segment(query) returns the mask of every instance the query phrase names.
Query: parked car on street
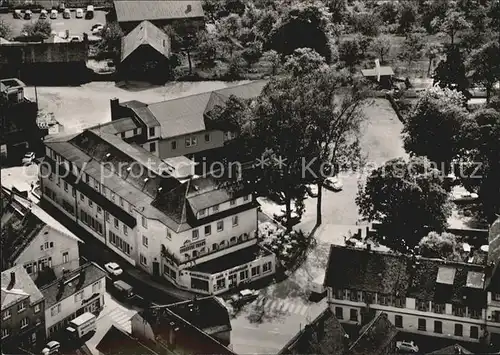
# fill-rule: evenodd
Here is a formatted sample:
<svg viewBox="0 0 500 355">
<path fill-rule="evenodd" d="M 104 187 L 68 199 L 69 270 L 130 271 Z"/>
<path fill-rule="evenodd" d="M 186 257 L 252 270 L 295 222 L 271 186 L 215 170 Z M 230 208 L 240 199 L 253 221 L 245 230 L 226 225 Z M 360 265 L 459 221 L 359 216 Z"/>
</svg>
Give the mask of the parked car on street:
<svg viewBox="0 0 500 355">
<path fill-rule="evenodd" d="M 401 353 L 418 353 L 419 351 L 419 347 L 412 341 L 400 341 L 396 342 L 396 349 Z"/>
<path fill-rule="evenodd" d="M 52 9 L 50 13 L 50 19 L 55 20 L 53 19 L 57 19 L 58 15 L 58 11 L 54 9 Z"/>
<path fill-rule="evenodd" d="M 105 268 L 108 272 L 114 276 L 119 276 L 124 272 L 118 264 L 114 262 L 110 262 L 110 263 L 105 264 Z"/>
<path fill-rule="evenodd" d="M 247 289 L 245 289 L 240 291 L 236 294 L 231 296 L 231 301 L 233 305 L 241 305 L 248 302 L 252 301 L 258 297 L 258 291 Z"/>
<path fill-rule="evenodd" d="M 13 18 L 18 19 L 22 18 L 22 11 L 18 9 L 15 9 L 13 13 Z"/>
<path fill-rule="evenodd" d="M 58 353 L 60 348 L 60 343 L 56 341 L 50 341 L 42 351 L 42 355 L 49 355 Z"/>
<path fill-rule="evenodd" d="M 312 197 L 317 197 L 319 192 L 318 185 L 316 184 L 310 184 L 306 186 L 306 190 L 309 196 Z"/>
<path fill-rule="evenodd" d="M 83 18 L 84 14 L 83 9 L 79 8 L 76 9 L 76 13 L 75 17 L 81 19 L 79 18 Z"/>
<path fill-rule="evenodd" d="M 336 192 L 342 191 L 343 187 L 343 183 L 342 182 L 339 178 L 335 176 L 336 177 L 329 177 L 324 180 L 324 186 L 327 188 L 332 190 Z"/>
<path fill-rule="evenodd" d="M 43 9 L 42 9 L 40 13 L 39 18 L 40 20 L 44 20 L 47 19 L 48 15 L 48 14 L 47 10 Z"/>
<path fill-rule="evenodd" d="M 35 153 L 33 152 L 27 152 L 22 159 L 22 164 L 25 165 L 30 165 L 34 162 L 35 158 Z"/>
<path fill-rule="evenodd" d="M 30 10 L 26 10 L 24 13 L 24 19 L 27 20 L 31 20 L 32 18 L 32 11 Z"/>
</svg>

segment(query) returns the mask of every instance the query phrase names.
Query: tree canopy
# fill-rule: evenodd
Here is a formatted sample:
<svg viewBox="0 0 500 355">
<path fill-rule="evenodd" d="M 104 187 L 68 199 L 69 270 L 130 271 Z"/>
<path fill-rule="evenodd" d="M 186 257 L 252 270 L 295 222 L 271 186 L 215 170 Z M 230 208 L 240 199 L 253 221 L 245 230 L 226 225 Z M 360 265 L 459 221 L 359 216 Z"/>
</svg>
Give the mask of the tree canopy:
<svg viewBox="0 0 500 355">
<path fill-rule="evenodd" d="M 462 262 L 464 254 L 463 248 L 463 244 L 455 234 L 444 232 L 440 234 L 435 232 L 430 232 L 428 235 L 422 238 L 419 244 L 419 251 L 421 256 L 432 258 L 444 259 L 450 261 L 455 261 Z"/>
<path fill-rule="evenodd" d="M 391 160 L 373 171 L 367 179 L 365 186 L 360 186 L 356 200 L 361 216 L 370 221 L 379 221 L 382 225 L 382 244 L 399 251 L 406 252 L 417 245 L 423 237 L 431 231 L 443 232 L 447 225 L 447 218 L 452 214 L 448 201 L 448 194 L 443 187 L 440 172 L 433 168 L 430 162 L 420 157 L 415 157 L 408 160 L 401 158 Z"/>
</svg>

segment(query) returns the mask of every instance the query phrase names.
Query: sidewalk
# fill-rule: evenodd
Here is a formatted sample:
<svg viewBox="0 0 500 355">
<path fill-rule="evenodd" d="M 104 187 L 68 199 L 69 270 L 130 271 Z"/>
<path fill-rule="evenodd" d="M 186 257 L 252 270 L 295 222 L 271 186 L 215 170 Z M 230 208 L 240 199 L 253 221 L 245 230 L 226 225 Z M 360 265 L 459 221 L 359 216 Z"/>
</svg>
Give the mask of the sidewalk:
<svg viewBox="0 0 500 355">
<path fill-rule="evenodd" d="M 89 260 L 94 261 L 102 267 L 107 263 L 113 261 L 118 262 L 124 271 L 122 275 L 123 280 L 128 283 L 136 289 L 136 293 L 142 296 L 146 299 L 161 304 L 166 304 L 195 298 L 196 294 L 176 288 L 173 284 L 168 284 L 166 280 L 161 282 L 156 281 L 152 276 L 141 270 L 134 267 L 126 262 L 118 255 L 108 248 L 69 218 L 48 203 L 42 200 L 40 205 L 44 210 L 55 218 L 73 233 L 85 242 L 80 248 L 80 256 L 84 256 Z"/>
</svg>

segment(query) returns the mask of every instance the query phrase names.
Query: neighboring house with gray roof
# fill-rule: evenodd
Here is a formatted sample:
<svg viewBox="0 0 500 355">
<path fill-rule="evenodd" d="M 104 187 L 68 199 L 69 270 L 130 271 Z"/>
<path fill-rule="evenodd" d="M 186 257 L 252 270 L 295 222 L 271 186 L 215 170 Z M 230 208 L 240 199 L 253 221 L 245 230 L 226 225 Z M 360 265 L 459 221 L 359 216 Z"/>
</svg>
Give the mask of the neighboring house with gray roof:
<svg viewBox="0 0 500 355">
<path fill-rule="evenodd" d="M 123 31 L 127 34 L 143 21 L 149 21 L 161 29 L 168 25 L 176 27 L 180 33 L 195 33 L 204 27 L 205 23 L 204 18 L 204 13 L 201 1 L 186 0 L 182 1 L 137 1 L 114 1 L 112 10 L 107 15 L 107 22 L 117 21 Z"/>
<path fill-rule="evenodd" d="M 41 285 L 63 275 L 63 271 L 70 271 L 79 267 L 79 245 L 82 241 L 41 208 L 25 198 L 3 187 L 1 193 L 2 200 L 1 221 L 1 256 L 2 270 L 15 265 L 22 265 L 37 284 Z"/>
<path fill-rule="evenodd" d="M 210 118 L 210 113 L 215 107 L 224 105 L 232 95 L 241 99 L 254 99 L 258 97 L 268 80 L 258 80 L 247 83 L 232 85 L 226 88 L 197 94 L 155 103 L 147 104 L 136 101 L 120 102 L 116 99 L 111 99 L 111 122 L 91 128 L 95 131 L 108 131 L 130 143 L 135 143 L 163 159 L 181 156 L 195 157 L 199 158 L 205 155 L 217 155 L 218 151 L 223 151 L 225 145 L 235 137 L 235 128 L 228 125 L 224 126 Z"/>
<path fill-rule="evenodd" d="M 154 82 L 162 83 L 166 81 L 170 74 L 171 39 L 168 35 L 149 21 L 143 21 L 121 39 L 121 52 L 120 63 L 118 67 L 118 74 L 122 79 L 133 80 L 144 80 Z"/>
<path fill-rule="evenodd" d="M 488 262 L 492 270 L 492 276 L 487 281 L 487 302 L 488 300 L 487 316 L 488 322 L 487 329 L 491 334 L 492 342 L 495 344 L 500 344 L 500 215 L 491 226 L 489 232 Z"/>
<path fill-rule="evenodd" d="M 18 353 L 18 346 L 28 350 L 42 346 L 45 342 L 45 314 L 44 297 L 22 265 L 18 265 L 1 272 L 1 309 L 2 353 Z"/>
<path fill-rule="evenodd" d="M 67 273 L 63 276 L 50 284 L 43 287 L 40 290 L 45 300 L 45 329 L 47 337 L 53 338 L 56 333 L 64 330 L 70 321 L 86 312 L 98 313 L 104 307 L 104 295 L 106 287 L 106 272 L 94 263 L 87 263 L 77 269 Z"/>
<path fill-rule="evenodd" d="M 486 292 L 487 281 L 491 276 L 493 270 L 492 266 L 455 262 L 376 251 L 369 249 L 345 247 L 332 245 L 325 277 L 325 283 L 328 293 L 330 307 L 340 322 L 348 324 L 363 324 L 382 312 L 387 313 L 390 321 L 401 331 L 476 343 L 489 340 L 493 333 L 500 333 L 500 313 L 492 313 L 492 304 L 500 305 L 500 294 Z"/>
</svg>

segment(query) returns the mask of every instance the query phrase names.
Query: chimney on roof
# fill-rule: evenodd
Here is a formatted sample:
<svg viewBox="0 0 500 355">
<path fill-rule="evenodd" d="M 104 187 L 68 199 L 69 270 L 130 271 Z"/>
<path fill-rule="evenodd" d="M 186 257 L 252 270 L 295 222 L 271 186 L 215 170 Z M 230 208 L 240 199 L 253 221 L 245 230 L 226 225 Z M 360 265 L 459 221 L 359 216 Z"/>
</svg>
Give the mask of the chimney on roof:
<svg viewBox="0 0 500 355">
<path fill-rule="evenodd" d="M 12 289 L 15 285 L 16 281 L 16 276 L 14 271 L 13 270 L 10 274 L 10 282 L 7 288 L 8 290 Z"/>
<path fill-rule="evenodd" d="M 111 121 L 116 120 L 120 118 L 120 108 L 119 99 L 117 98 L 112 98 L 111 100 L 110 98 L 111 117 Z"/>
<path fill-rule="evenodd" d="M 188 3 L 186 12 L 188 13 L 192 11 L 192 7 L 190 3 L 189 5 Z"/>
</svg>

